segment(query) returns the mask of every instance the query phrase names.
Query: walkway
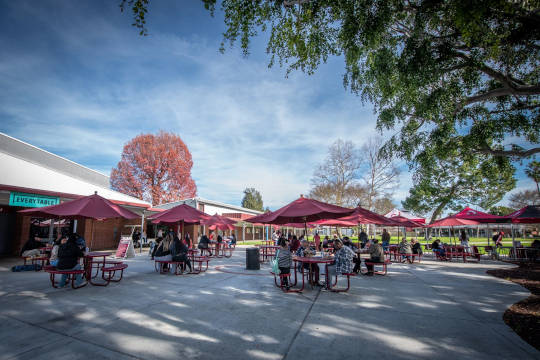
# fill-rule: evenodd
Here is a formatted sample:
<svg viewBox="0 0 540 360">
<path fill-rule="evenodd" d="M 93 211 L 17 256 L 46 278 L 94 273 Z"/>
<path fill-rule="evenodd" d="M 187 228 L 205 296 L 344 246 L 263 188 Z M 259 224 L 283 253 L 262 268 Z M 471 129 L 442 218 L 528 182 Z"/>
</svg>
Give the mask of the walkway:
<svg viewBox="0 0 540 360">
<path fill-rule="evenodd" d="M 419 265 L 393 264 L 387 277 L 358 277 L 353 279 L 351 292 L 342 294 L 310 289 L 301 294 L 285 294 L 274 287 L 267 265 L 255 276 L 244 276 L 245 251 L 238 249 L 232 258 L 212 260 L 209 272 L 198 275 L 178 276 L 157 274 L 146 255 L 127 260 L 129 267 L 123 282 L 104 287 L 88 286 L 79 290 L 50 288 L 46 272 L 10 273 L 9 268 L 15 263 L 13 259 L 0 260 L 0 359 L 72 359 L 76 358 L 147 359 L 176 359 L 183 358 L 216 359 L 359 359 L 364 357 L 376 359 L 540 359 L 540 353 L 519 338 L 502 320 L 502 314 L 509 305 L 527 296 L 528 292 L 520 286 L 485 274 L 485 269 L 507 266 L 496 262 L 446 264 L 426 261 Z"/>
</svg>

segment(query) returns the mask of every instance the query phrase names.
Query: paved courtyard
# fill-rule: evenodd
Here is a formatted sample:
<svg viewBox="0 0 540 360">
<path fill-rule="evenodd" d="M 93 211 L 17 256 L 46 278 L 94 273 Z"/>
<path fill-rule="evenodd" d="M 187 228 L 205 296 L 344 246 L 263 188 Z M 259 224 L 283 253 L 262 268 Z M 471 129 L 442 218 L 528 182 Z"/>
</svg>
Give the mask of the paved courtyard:
<svg viewBox="0 0 540 360">
<path fill-rule="evenodd" d="M 334 293 L 309 288 L 302 294 L 284 294 L 275 287 L 267 264 L 259 271 L 245 271 L 245 250 L 240 246 L 231 259 L 212 259 L 209 271 L 199 275 L 178 276 L 157 274 L 146 253 L 125 261 L 130 264 L 122 282 L 104 287 L 87 286 L 79 290 L 51 288 L 47 274 L 42 272 L 11 273 L 9 268 L 17 263 L 16 259 L 0 259 L 0 359 L 133 359 L 331 359 L 540 359 L 540 353 L 522 340 L 502 321 L 502 314 L 508 306 L 529 295 L 528 291 L 517 285 L 485 274 L 485 269 L 508 266 L 496 262 L 466 263 L 441 263 L 427 260 L 418 265 L 392 264 L 388 276 L 358 277 L 352 279 L 352 287 L 349 293 Z"/>
</svg>

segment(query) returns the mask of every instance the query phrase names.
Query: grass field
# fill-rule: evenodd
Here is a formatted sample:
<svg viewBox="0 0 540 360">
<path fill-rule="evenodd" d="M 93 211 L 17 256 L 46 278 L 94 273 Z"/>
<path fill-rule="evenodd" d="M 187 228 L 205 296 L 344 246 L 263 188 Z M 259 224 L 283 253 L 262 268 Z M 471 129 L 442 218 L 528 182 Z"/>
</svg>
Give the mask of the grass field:
<svg viewBox="0 0 540 360">
<path fill-rule="evenodd" d="M 488 242 L 487 238 L 480 238 L 472 237 L 468 240 L 470 245 L 487 246 Z M 435 239 L 440 239 L 442 243 L 452 244 L 456 243 L 459 244 L 459 238 L 443 237 L 432 237 L 432 241 Z M 527 239 L 521 238 L 516 238 L 517 241 L 521 241 L 522 246 L 530 246 L 530 245 L 534 239 L 528 238 Z M 263 243 L 263 241 L 256 240 L 254 241 L 239 242 L 239 244 L 250 245 L 258 245 Z M 503 246 L 512 246 L 512 238 L 505 238 L 503 241 Z M 392 236 L 390 244 L 398 244 L 399 240 L 397 236 Z M 425 240 L 422 236 L 417 238 L 421 244 L 425 244 Z M 358 237 L 354 236 L 350 237 L 353 242 L 354 243 L 358 241 Z M 313 236 L 308 236 L 308 241 L 313 241 Z M 489 245 L 494 245 L 493 241 L 489 240 Z M 381 240 L 381 236 L 376 236 L 377 239 Z M 413 236 L 408 236 L 407 239 L 410 240 Z M 322 241 L 324 237 L 322 237 L 321 240 Z"/>
</svg>

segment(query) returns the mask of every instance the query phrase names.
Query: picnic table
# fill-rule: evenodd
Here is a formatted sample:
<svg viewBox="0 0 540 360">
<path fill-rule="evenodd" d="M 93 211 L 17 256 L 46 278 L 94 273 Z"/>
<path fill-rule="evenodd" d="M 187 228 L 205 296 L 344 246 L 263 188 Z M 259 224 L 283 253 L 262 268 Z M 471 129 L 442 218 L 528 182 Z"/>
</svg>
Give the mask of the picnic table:
<svg viewBox="0 0 540 360">
<path fill-rule="evenodd" d="M 260 261 L 263 262 L 268 261 L 276 255 L 276 251 L 280 248 L 280 246 L 268 245 L 259 245 L 260 253 Z"/>
<path fill-rule="evenodd" d="M 326 257 L 317 256 L 309 257 L 302 257 L 294 256 L 293 259 L 294 263 L 295 275 L 295 281 L 294 286 L 297 282 L 297 275 L 296 275 L 298 268 L 297 264 L 299 263 L 306 264 L 304 263 L 310 264 L 308 275 L 309 282 L 313 287 L 313 283 L 314 283 L 312 266 L 317 266 L 320 264 L 325 264 L 325 287 L 330 290 L 330 280 L 328 274 L 328 265 L 334 262 L 334 258 L 326 256 Z M 304 267 L 300 265 L 300 269 L 302 276 L 302 286 L 299 291 L 303 290 L 305 286 L 305 278 Z"/>
<path fill-rule="evenodd" d="M 109 253 L 105 252 L 90 252 L 84 255 L 84 262 L 85 276 L 88 282 L 93 285 L 101 286 L 105 286 L 105 284 L 93 282 L 92 279 L 96 278 L 99 274 L 100 270 L 106 265 L 106 257 L 110 255 Z M 94 269 L 97 271 L 93 275 Z"/>
</svg>

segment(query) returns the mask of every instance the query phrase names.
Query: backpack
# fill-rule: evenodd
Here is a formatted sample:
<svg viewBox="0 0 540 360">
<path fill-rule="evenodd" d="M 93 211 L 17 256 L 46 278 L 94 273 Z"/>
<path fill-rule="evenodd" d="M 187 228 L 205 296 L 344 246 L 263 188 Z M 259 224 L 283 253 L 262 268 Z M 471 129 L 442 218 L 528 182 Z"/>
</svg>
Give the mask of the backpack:
<svg viewBox="0 0 540 360">
<path fill-rule="evenodd" d="M 278 258 L 280 249 L 279 251 L 279 248 L 276 253 L 276 254 L 275 258 L 271 261 L 272 271 L 274 274 L 279 275 L 281 271 L 280 272 Z"/>
</svg>

